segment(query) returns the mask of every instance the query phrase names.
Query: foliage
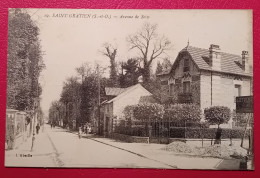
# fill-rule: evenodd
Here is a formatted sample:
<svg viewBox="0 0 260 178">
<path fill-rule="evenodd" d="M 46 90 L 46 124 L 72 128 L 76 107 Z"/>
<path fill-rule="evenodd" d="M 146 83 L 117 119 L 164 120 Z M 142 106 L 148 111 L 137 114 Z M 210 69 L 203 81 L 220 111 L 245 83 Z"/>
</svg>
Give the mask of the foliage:
<svg viewBox="0 0 260 178">
<path fill-rule="evenodd" d="M 132 136 L 146 136 L 146 134 L 144 126 L 135 126 L 131 127 L 120 124 L 121 125 L 116 126 L 115 129 L 115 133 L 116 133 Z"/>
<path fill-rule="evenodd" d="M 49 109 L 49 122 L 56 125 L 60 125 L 60 124 L 62 121 L 64 117 L 65 112 L 65 108 L 64 104 L 58 101 L 54 101 L 51 103 L 51 107 Z"/>
<path fill-rule="evenodd" d="M 163 66 L 162 65 L 158 60 L 156 68 L 156 73 L 155 71 L 156 75 L 162 73 L 163 71 Z"/>
<path fill-rule="evenodd" d="M 110 75 L 109 86 L 112 87 L 117 87 L 119 85 L 118 82 L 117 65 L 115 60 L 117 53 L 117 48 L 112 46 L 111 44 L 107 43 L 105 43 L 104 46 L 105 49 L 104 52 L 101 53 L 106 56 L 110 59 Z"/>
<path fill-rule="evenodd" d="M 227 123 L 229 120 L 231 116 L 231 112 L 229 108 L 224 106 L 211 106 L 213 107 L 206 108 L 204 111 L 205 116 L 205 120 L 209 122 L 211 124 L 217 124 L 218 126 L 218 128 L 220 124 Z"/>
<path fill-rule="evenodd" d="M 133 111 L 133 115 L 135 119 L 146 122 L 147 121 L 155 120 L 159 120 L 163 118 L 164 111 L 164 107 L 162 105 L 154 103 L 153 104 L 147 103 L 142 103 L 134 106 Z"/>
<path fill-rule="evenodd" d="M 132 126 L 133 115 L 133 111 L 134 107 L 135 106 L 129 105 L 125 107 L 123 111 L 124 116 L 126 121 L 126 125 L 128 126 Z"/>
<path fill-rule="evenodd" d="M 173 104 L 175 105 L 171 105 L 166 108 L 165 109 L 164 120 L 166 120 L 172 122 L 179 122 L 181 123 L 186 122 L 190 122 L 197 123 L 200 121 L 201 117 L 201 111 L 199 106 L 195 104 Z"/>
<path fill-rule="evenodd" d="M 157 63 L 156 71 L 156 75 L 162 73 L 163 72 L 167 72 L 171 69 L 172 65 L 169 59 L 168 58 L 164 58 L 162 64 L 159 60 Z"/>
<path fill-rule="evenodd" d="M 120 75 L 119 76 L 119 82 L 121 87 L 128 87 L 134 85 L 138 83 L 138 77 L 141 75 L 138 64 L 139 64 L 137 59 L 133 58 L 131 58 L 126 61 L 128 62 L 122 62 L 121 65 L 121 69 L 122 71 Z"/>
<path fill-rule="evenodd" d="M 185 131 L 186 133 L 186 138 L 199 139 L 203 139 L 201 138 L 208 139 L 214 139 L 216 134 L 217 128 L 211 128 L 189 127 L 183 128 L 185 127 L 171 127 L 170 132 L 170 137 L 173 138 L 184 138 L 185 136 Z M 226 129 L 222 129 L 221 139 L 238 138 L 242 138 L 244 131 L 243 129 L 232 129 L 224 128 Z M 248 135 L 248 133 L 246 133 L 246 138 Z"/>
<path fill-rule="evenodd" d="M 236 113 L 235 109 L 232 114 L 233 118 L 233 122 L 234 121 L 236 126 L 241 127 L 245 127 L 247 123 L 247 118 L 250 117 L 248 113 Z"/>
<path fill-rule="evenodd" d="M 43 70 L 45 66 L 42 60 L 42 54 L 39 37 L 39 29 L 35 23 L 31 18 L 29 14 L 25 11 L 21 9 L 10 9 L 9 13 L 8 24 L 8 55 L 7 66 L 8 64 L 7 73 L 7 107 L 20 110 L 33 109 L 33 100 L 41 95 L 41 87 L 39 83 L 39 79 L 41 71 Z"/>
<path fill-rule="evenodd" d="M 76 127 L 81 126 L 81 125 L 91 121 L 93 116 L 96 116 L 97 112 L 96 111 L 98 107 L 99 103 L 98 98 L 99 93 L 98 90 L 100 84 L 100 101 L 104 101 L 106 99 L 105 94 L 105 87 L 109 83 L 108 79 L 102 77 L 99 71 L 93 69 L 85 64 L 75 69 L 78 73 L 82 80 L 83 81 L 79 82 L 78 77 L 71 77 L 67 79 L 64 83 L 62 91 L 60 98 L 60 102 L 64 103 L 65 108 L 63 121 L 64 125 L 68 124 L 72 127 L 72 121 L 75 120 L 76 122 Z"/>
</svg>

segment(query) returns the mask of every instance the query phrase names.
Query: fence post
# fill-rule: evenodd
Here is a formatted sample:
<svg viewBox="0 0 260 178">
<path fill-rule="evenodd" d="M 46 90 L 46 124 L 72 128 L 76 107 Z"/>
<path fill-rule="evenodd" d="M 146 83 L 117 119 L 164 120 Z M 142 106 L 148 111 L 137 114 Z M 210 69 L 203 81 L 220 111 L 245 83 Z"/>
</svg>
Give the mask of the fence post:
<svg viewBox="0 0 260 178">
<path fill-rule="evenodd" d="M 202 148 L 204 145 L 203 146 L 204 137 L 204 128 L 201 127 L 202 133 Z"/>
<path fill-rule="evenodd" d="M 184 129 L 185 133 L 185 141 L 186 139 L 186 119 L 185 122 L 185 131 Z"/>
</svg>

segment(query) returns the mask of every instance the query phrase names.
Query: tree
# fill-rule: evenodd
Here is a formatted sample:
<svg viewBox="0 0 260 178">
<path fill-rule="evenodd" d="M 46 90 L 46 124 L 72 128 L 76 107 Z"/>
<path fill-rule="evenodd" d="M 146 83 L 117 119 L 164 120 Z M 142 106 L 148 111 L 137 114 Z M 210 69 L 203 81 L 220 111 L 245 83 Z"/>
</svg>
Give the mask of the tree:
<svg viewBox="0 0 260 178">
<path fill-rule="evenodd" d="M 113 47 L 111 44 L 107 43 L 105 43 L 104 46 L 105 50 L 101 53 L 106 56 L 110 59 L 110 82 L 111 87 L 117 87 L 118 85 L 118 80 L 117 67 L 115 59 L 117 54 L 117 48 Z"/>
<path fill-rule="evenodd" d="M 92 69 L 91 68 L 88 64 L 89 63 L 82 63 L 82 65 L 81 66 L 76 68 L 76 72 L 81 76 L 82 84 L 83 82 L 85 77 L 90 75 L 92 73 Z"/>
<path fill-rule="evenodd" d="M 63 84 L 63 88 L 60 96 L 60 100 L 59 101 L 63 103 L 65 107 L 64 121 L 63 122 L 65 127 L 68 124 L 72 127 L 73 120 L 77 122 L 75 123 L 78 124 L 80 123 L 80 110 L 81 90 L 81 85 L 78 81 L 78 77 L 70 77 L 66 79 L 66 80 Z"/>
<path fill-rule="evenodd" d="M 168 59 L 170 58 L 165 57 L 167 58 L 163 58 L 162 67 L 162 71 L 165 72 L 170 72 L 168 71 L 172 68 L 172 64 L 170 60 Z"/>
<path fill-rule="evenodd" d="M 29 110 L 33 109 L 34 99 L 39 97 L 41 94 L 41 87 L 39 83 L 39 77 L 41 72 L 45 66 L 42 59 L 42 54 L 39 37 L 39 29 L 31 17 L 25 10 L 19 9 L 10 9 L 9 13 L 8 24 L 8 55 L 7 66 L 8 64 L 7 73 L 7 107 L 20 110 Z"/>
<path fill-rule="evenodd" d="M 217 124 L 219 129 L 220 124 L 227 123 L 229 121 L 231 114 L 231 112 L 229 108 L 224 106 L 211 106 L 213 107 L 205 108 L 204 112 L 205 116 L 205 120 L 209 122 L 211 124 Z"/>
<path fill-rule="evenodd" d="M 138 83 L 138 78 L 141 74 L 138 67 L 138 60 L 134 58 L 131 58 L 126 61 L 128 62 L 122 62 L 121 65 L 122 72 L 119 76 L 119 82 L 121 87 L 128 87 L 134 85 Z"/>
<path fill-rule="evenodd" d="M 201 119 L 201 111 L 200 107 L 196 104 L 173 104 L 175 105 L 171 105 L 166 108 L 165 109 L 164 120 L 170 121 L 171 122 L 182 123 L 186 122 L 199 123 L 199 122 Z"/>
<path fill-rule="evenodd" d="M 163 66 L 162 65 L 158 60 L 157 65 L 155 74 L 157 74 L 155 75 L 162 73 L 163 71 Z"/>
<path fill-rule="evenodd" d="M 64 103 L 65 109 L 65 116 L 64 125 L 68 124 L 72 127 L 73 120 L 76 121 L 76 128 L 88 122 L 90 122 L 94 115 L 97 119 L 97 113 L 96 111 L 99 105 L 99 100 L 98 102 L 99 95 L 101 102 L 105 100 L 105 87 L 109 83 L 108 79 L 102 77 L 103 71 L 99 69 L 94 69 L 89 66 L 84 64 L 76 69 L 81 77 L 82 81 L 83 82 L 79 82 L 79 77 L 71 77 L 67 79 L 64 83 L 62 91 L 60 98 L 60 102 Z M 100 96 L 99 94 L 99 87 L 100 88 Z"/>
<path fill-rule="evenodd" d="M 218 128 L 216 134 L 215 140 L 215 144 L 219 144 L 221 139 L 221 134 L 222 130 L 220 128 L 220 124 L 227 123 L 229 121 L 231 114 L 231 112 L 229 108 L 224 106 L 211 106 L 213 107 L 205 108 L 204 113 L 206 122 L 207 121 L 211 124 L 217 124 L 218 126 Z"/>
<path fill-rule="evenodd" d="M 144 83 L 146 83 L 150 82 L 150 73 L 152 62 L 157 58 L 163 55 L 166 51 L 171 49 L 171 43 L 167 38 L 163 36 L 159 36 L 157 33 L 157 25 L 155 24 L 145 23 L 140 31 L 128 37 L 127 40 L 130 46 L 130 50 L 135 49 L 140 52 L 140 61 L 142 62 L 143 66 L 141 69 L 142 75 L 143 75 Z"/>
<path fill-rule="evenodd" d="M 63 126 L 61 125 L 65 123 L 63 121 L 65 112 L 65 107 L 62 102 L 57 101 L 53 101 L 51 104 L 51 107 L 49 109 L 49 122 L 54 124 L 56 125 Z"/>
<path fill-rule="evenodd" d="M 146 135 L 147 135 L 151 136 L 149 132 L 150 129 L 151 131 L 151 128 L 149 128 L 152 121 L 160 120 L 162 119 L 164 114 L 164 110 L 163 106 L 159 104 L 142 103 L 140 104 L 134 105 L 133 110 L 133 114 L 134 118 L 144 123 L 146 128 Z"/>
</svg>

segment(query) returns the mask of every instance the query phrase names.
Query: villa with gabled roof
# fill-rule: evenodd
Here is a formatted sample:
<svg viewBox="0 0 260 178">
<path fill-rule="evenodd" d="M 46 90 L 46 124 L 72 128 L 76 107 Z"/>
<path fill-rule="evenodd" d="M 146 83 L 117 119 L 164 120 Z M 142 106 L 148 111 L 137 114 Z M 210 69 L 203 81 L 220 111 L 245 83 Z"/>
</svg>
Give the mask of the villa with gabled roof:
<svg viewBox="0 0 260 178">
<path fill-rule="evenodd" d="M 141 103 L 154 103 L 158 102 L 149 91 L 144 88 L 139 82 L 138 84 L 131 86 L 127 88 L 112 88 L 106 87 L 105 90 L 106 95 L 108 99 L 108 100 L 104 101 L 101 106 L 102 106 L 104 128 L 104 132 L 107 133 L 111 132 L 115 127 L 117 125 L 123 120 L 124 120 L 124 116 L 123 112 L 126 106 L 131 105 L 133 105 Z"/>
<path fill-rule="evenodd" d="M 211 44 L 208 50 L 196 47 L 188 46 L 181 50 L 172 66 L 171 70 L 165 72 L 158 75 L 161 83 L 162 92 L 167 92 L 166 97 L 162 98 L 162 102 L 173 103 L 196 103 L 200 106 L 202 110 L 210 106 L 220 105 L 229 107 L 231 110 L 235 109 L 235 97 L 253 95 L 252 88 L 252 84 L 253 76 L 252 69 L 249 65 L 249 56 L 247 51 L 242 51 L 242 55 L 229 54 L 221 51 L 219 46 Z"/>
</svg>

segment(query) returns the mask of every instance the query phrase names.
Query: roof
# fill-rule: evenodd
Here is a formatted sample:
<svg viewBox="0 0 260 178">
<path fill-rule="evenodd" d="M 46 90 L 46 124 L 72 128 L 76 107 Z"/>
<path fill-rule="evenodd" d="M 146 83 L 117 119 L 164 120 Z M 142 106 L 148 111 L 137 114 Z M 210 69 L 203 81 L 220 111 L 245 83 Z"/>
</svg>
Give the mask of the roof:
<svg viewBox="0 0 260 178">
<path fill-rule="evenodd" d="M 117 96 L 127 90 L 127 88 L 119 88 L 105 87 L 105 92 L 107 96 Z"/>
<path fill-rule="evenodd" d="M 20 110 L 10 109 L 6 109 L 6 111 L 11 112 L 18 112 Z"/>
<path fill-rule="evenodd" d="M 112 95 L 115 96 L 116 96 L 116 97 L 106 102 L 106 103 L 110 103 L 114 101 L 123 96 L 133 89 L 139 87 L 141 87 L 146 90 L 139 82 L 138 84 L 131 86 L 127 88 L 122 88 L 121 87 L 122 91 L 121 93 L 117 95 Z M 118 88 L 114 88 L 117 89 L 114 91 L 117 91 Z M 113 88 L 109 88 L 112 90 L 113 90 Z M 151 94 L 148 90 L 147 91 Z"/>
<path fill-rule="evenodd" d="M 240 55 L 231 54 L 223 52 L 220 52 L 221 58 L 221 70 L 218 72 L 221 72 L 233 74 L 244 75 L 248 76 L 252 76 L 252 73 L 246 73 L 237 63 L 242 60 Z M 204 49 L 196 47 L 189 46 L 180 51 L 180 53 L 187 51 L 191 56 L 193 60 L 200 70 L 201 69 L 208 70 L 212 70 L 208 63 L 204 60 L 207 59 L 209 59 L 209 49 Z"/>
<path fill-rule="evenodd" d="M 239 66 L 241 65 L 240 62 L 242 60 L 240 55 L 231 54 L 223 52 L 220 52 L 221 56 L 221 70 L 217 72 L 219 72 L 241 75 L 249 76 L 253 76 L 252 70 L 249 71 L 249 73 L 247 73 Z M 181 50 L 179 54 L 184 52 L 188 52 L 190 55 L 192 59 L 199 69 L 205 70 L 209 70 L 211 71 L 212 69 L 208 63 L 207 64 L 206 60 L 209 59 L 209 49 L 205 49 L 191 46 L 188 46 Z M 170 73 L 170 71 L 166 71 L 164 72 L 157 75 L 166 75 Z"/>
</svg>

